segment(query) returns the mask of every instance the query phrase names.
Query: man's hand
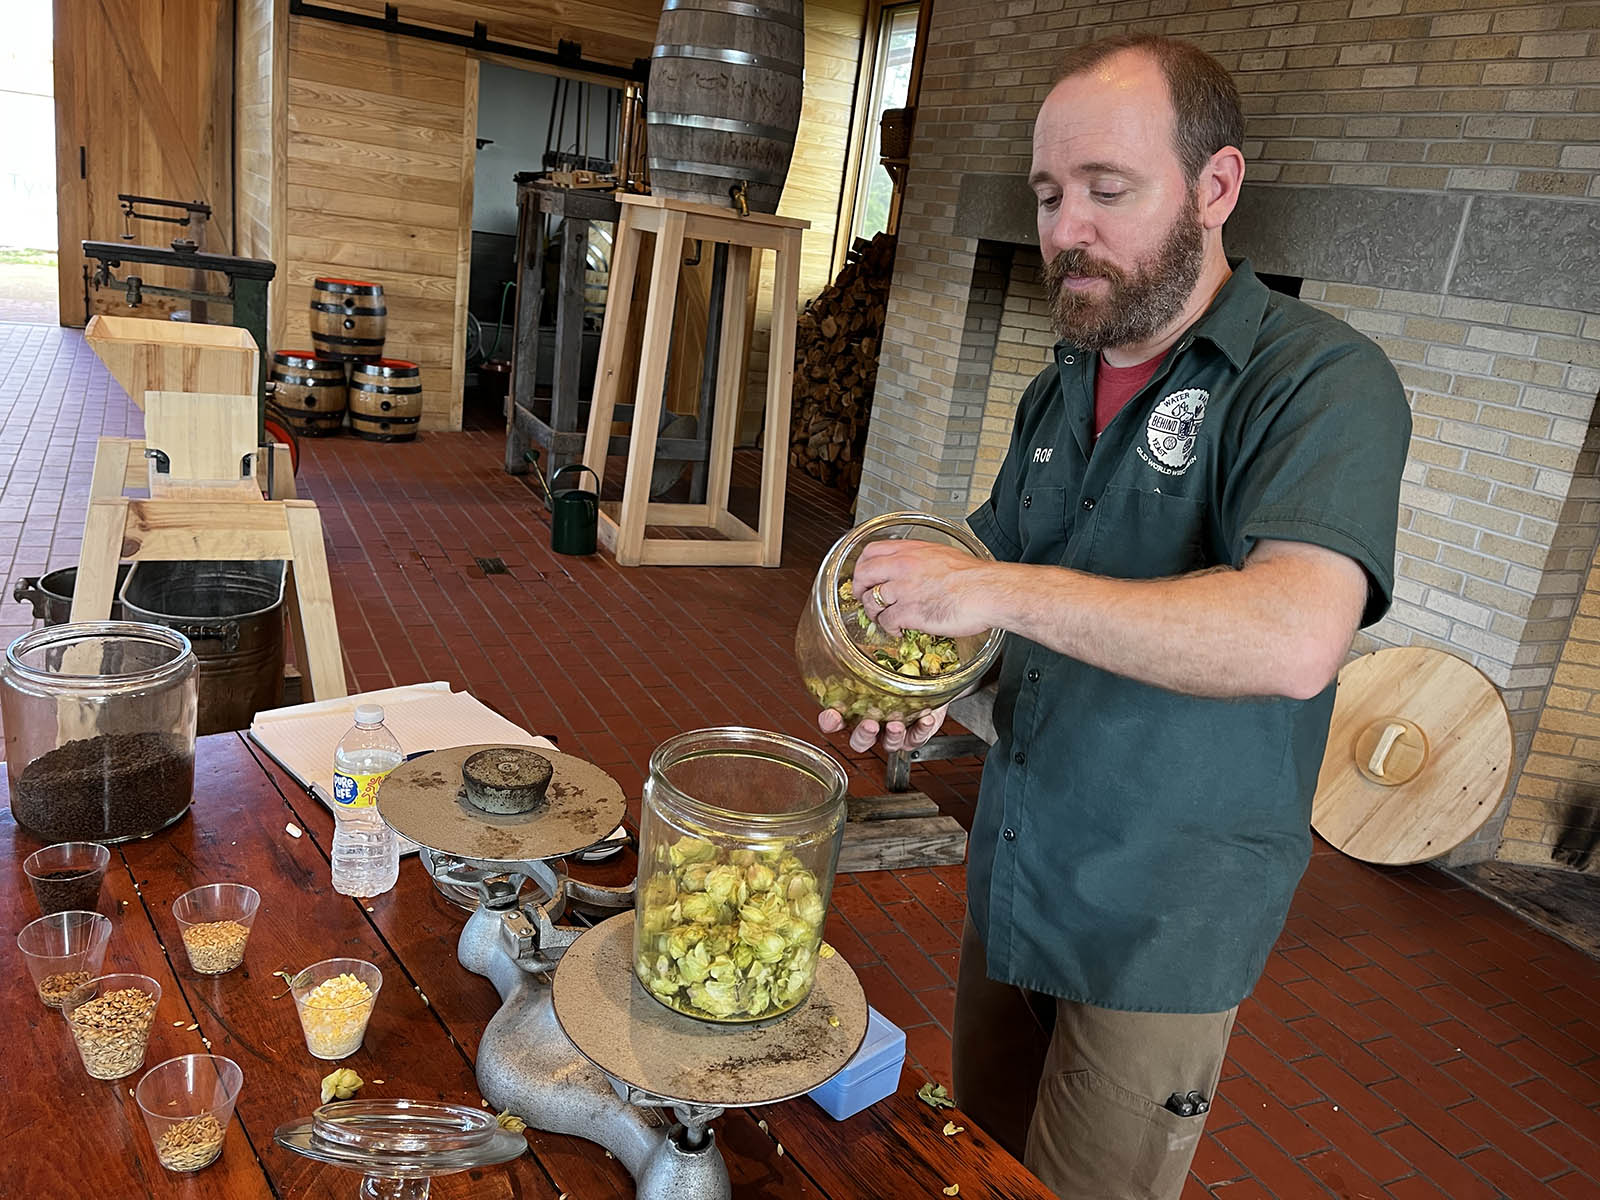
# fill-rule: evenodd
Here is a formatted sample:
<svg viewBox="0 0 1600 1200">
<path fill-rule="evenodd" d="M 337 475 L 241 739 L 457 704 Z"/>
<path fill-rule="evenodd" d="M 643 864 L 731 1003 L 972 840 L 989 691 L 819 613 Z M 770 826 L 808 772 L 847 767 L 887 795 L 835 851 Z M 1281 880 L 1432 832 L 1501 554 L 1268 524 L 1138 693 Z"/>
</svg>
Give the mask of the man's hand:
<svg viewBox="0 0 1600 1200">
<path fill-rule="evenodd" d="M 879 540 L 866 545 L 855 565 L 852 589 L 874 622 L 892 636 L 907 628 L 944 636 L 956 637 L 986 633 L 994 624 L 985 609 L 993 589 L 986 584 L 986 572 L 993 566 L 956 547 L 915 540 Z"/>
<path fill-rule="evenodd" d="M 940 728 L 946 716 L 948 704 L 919 718 L 909 726 L 897 721 L 883 723 L 865 718 L 851 730 L 849 744 L 854 751 L 863 752 L 870 750 L 875 742 L 880 742 L 884 750 L 890 752 L 913 749 L 926 743 Z M 829 709 L 819 713 L 818 724 L 823 733 L 837 733 L 845 727 L 845 718 L 837 710 Z"/>
</svg>

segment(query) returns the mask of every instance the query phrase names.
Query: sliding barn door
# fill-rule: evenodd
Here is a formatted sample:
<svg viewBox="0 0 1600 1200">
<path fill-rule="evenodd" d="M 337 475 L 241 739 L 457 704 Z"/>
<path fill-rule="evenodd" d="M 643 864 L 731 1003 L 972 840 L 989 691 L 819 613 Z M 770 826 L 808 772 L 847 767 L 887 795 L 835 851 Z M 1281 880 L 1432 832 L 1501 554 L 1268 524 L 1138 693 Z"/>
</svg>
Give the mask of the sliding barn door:
<svg viewBox="0 0 1600 1200">
<path fill-rule="evenodd" d="M 202 241 L 204 250 L 232 252 L 233 0 L 54 0 L 56 117 L 61 321 L 78 327 L 86 322 L 83 239 L 117 241 L 128 231 L 117 199 L 118 193 L 209 203 L 213 210 Z M 87 312 L 160 317 L 189 302 L 150 296 L 139 309 L 128 309 L 122 290 L 89 290 Z M 175 225 L 137 221 L 130 227 L 135 243 L 164 246 L 189 232 Z M 122 270 L 163 286 L 192 286 L 194 275 L 168 268 L 127 265 Z M 210 275 L 208 286 L 221 291 L 226 280 Z"/>
</svg>

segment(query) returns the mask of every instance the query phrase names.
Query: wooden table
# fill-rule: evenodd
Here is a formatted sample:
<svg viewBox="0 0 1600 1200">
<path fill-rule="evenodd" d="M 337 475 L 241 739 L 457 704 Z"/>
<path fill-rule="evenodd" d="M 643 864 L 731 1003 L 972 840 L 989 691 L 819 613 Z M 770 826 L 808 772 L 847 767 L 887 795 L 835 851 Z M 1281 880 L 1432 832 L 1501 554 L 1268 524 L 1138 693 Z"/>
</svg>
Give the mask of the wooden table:
<svg viewBox="0 0 1600 1200">
<path fill-rule="evenodd" d="M 40 1004 L 15 953 L 0 996 L 0 1026 L 9 1035 L 0 1066 L 0 1140 L 9 1148 L 1 1195 L 51 1197 L 354 1197 L 357 1176 L 289 1154 L 271 1140 L 277 1125 L 304 1117 L 319 1103 L 318 1083 L 334 1066 L 309 1057 L 286 985 L 272 974 L 338 955 L 369 959 L 386 979 L 361 1051 L 346 1061 L 367 1083 L 362 1098 L 408 1097 L 480 1105 L 472 1064 L 481 1031 L 499 1005 L 493 986 L 457 965 L 454 946 L 465 915 L 438 894 L 415 859 L 405 860 L 396 889 L 366 906 L 331 891 L 327 853 L 332 816 L 237 733 L 199 740 L 194 808 L 179 824 L 151 839 L 115 847 L 100 906 L 115 922 L 105 970 L 134 970 L 155 977 L 164 988 L 145 1066 L 207 1048 L 236 1060 L 244 1070 L 244 1086 L 221 1159 L 192 1177 L 168 1174 L 158 1164 L 131 1093 L 140 1073 L 110 1084 L 86 1076 L 61 1016 Z M 897 1095 L 840 1124 L 808 1099 L 729 1113 L 715 1123 L 738 1198 L 871 1198 L 932 1196 L 957 1183 L 962 1197 L 1049 1198 L 1044 1187 L 959 1112 L 935 1112 L 914 1098 L 921 1081 L 906 1074 Z M 436 1197 L 598 1199 L 633 1195 L 628 1173 L 594 1142 L 528 1130 L 531 1153 L 508 1165 L 435 1180 Z M 219 977 L 198 976 L 188 965 L 169 905 L 192 885 L 221 881 L 248 882 L 263 894 L 243 968 Z M 0 838 L 6 853 L 0 896 L 8 937 L 39 913 L 20 863 L 39 844 L 0 810 Z M 967 1129 L 953 1138 L 940 1132 L 951 1118 Z M 291 821 L 305 832 L 296 839 L 284 830 Z"/>
</svg>

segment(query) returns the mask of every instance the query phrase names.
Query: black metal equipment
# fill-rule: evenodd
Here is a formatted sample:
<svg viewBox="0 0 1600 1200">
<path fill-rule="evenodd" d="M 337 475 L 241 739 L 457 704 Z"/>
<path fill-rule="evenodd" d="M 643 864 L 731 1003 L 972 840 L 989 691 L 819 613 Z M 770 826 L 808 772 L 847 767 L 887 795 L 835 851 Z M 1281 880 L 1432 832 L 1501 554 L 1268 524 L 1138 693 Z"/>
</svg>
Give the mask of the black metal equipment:
<svg viewBox="0 0 1600 1200">
<path fill-rule="evenodd" d="M 201 202 L 188 202 L 120 194 L 125 221 L 131 230 L 122 237 L 132 239 L 131 224 L 136 219 L 180 225 L 196 236 L 176 238 L 168 247 L 88 240 L 82 242 L 83 255 L 98 264 L 90 275 L 86 267 L 85 292 L 85 321 L 90 317 L 89 288 L 121 288 L 129 308 L 139 308 L 147 295 L 174 296 L 191 300 L 191 320 L 207 324 L 208 304 L 225 304 L 231 309 L 229 320 L 217 322 L 245 329 L 254 337 L 260 354 L 257 390 L 259 432 L 264 434 L 267 363 L 267 289 L 277 270 L 273 262 L 205 251 L 198 247 L 211 207 Z M 126 263 L 147 264 L 223 276 L 226 282 L 221 291 L 199 286 L 186 288 L 152 284 L 136 273 L 119 277 L 114 273 Z M 183 212 L 180 217 L 138 211 L 137 205 L 171 208 Z"/>
<path fill-rule="evenodd" d="M 586 262 L 590 222 L 617 222 L 621 205 L 607 192 L 564 188 L 531 173 L 518 173 L 517 297 L 511 382 L 506 404 L 507 428 L 505 471 L 524 474 L 540 448 L 547 453 L 551 472 L 582 459 L 586 441 L 589 399 L 581 385 Z M 656 454 L 665 474 L 673 474 L 684 463 L 692 464 L 691 503 L 703 496 L 706 461 L 709 455 L 711 402 L 715 391 L 715 355 L 710 353 L 691 435 L 658 437 Z M 553 376 L 549 403 L 536 395 L 540 311 L 548 303 L 555 311 Z M 555 296 L 545 297 L 545 222 L 548 215 L 561 219 L 556 248 L 560 261 Z M 720 335 L 722 278 L 714 278 L 708 318 L 708 340 Z M 608 455 L 627 454 L 628 435 L 615 435 L 608 441 Z M 633 405 L 618 405 L 615 416 L 618 421 L 632 420 Z"/>
</svg>

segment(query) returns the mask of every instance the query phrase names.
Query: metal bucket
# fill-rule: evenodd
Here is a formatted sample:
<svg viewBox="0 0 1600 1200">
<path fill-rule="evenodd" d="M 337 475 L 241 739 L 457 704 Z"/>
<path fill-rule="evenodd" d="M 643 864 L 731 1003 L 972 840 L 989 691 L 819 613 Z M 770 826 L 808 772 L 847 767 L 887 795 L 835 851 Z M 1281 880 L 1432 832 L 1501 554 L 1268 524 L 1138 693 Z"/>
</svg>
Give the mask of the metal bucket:
<svg viewBox="0 0 1600 1200">
<path fill-rule="evenodd" d="M 22 577 L 17 580 L 13 589 L 13 596 L 16 601 L 30 604 L 35 618 L 44 621 L 47 626 L 70 623 L 77 568 L 59 569 L 38 577 Z M 114 598 L 108 619 L 115 621 L 124 620 L 120 601 Z M 123 564 L 119 566 L 116 588 L 119 592 L 130 570 L 130 564 Z M 97 614 L 95 619 L 103 619 Z"/>
<path fill-rule="evenodd" d="M 248 728 L 256 712 L 282 703 L 284 664 L 283 596 L 286 570 L 284 561 L 229 561 L 165 562 L 136 562 L 120 592 L 126 620 L 164 624 L 188 636 L 197 659 L 198 735 Z"/>
</svg>

